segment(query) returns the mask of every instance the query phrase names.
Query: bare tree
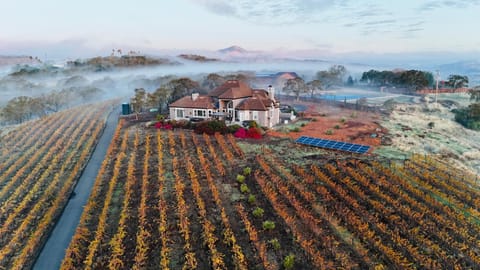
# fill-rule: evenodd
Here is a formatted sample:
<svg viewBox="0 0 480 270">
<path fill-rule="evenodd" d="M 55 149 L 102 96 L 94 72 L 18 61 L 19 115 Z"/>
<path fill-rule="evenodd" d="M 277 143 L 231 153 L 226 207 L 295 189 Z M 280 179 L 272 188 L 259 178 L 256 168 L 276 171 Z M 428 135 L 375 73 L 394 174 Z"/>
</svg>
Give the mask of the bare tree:
<svg viewBox="0 0 480 270">
<path fill-rule="evenodd" d="M 285 83 L 284 88 L 283 86 L 283 91 L 287 93 L 293 92 L 295 95 L 297 102 L 299 99 L 299 97 L 301 93 L 305 93 L 309 90 L 308 89 L 303 79 L 299 77 L 292 79 L 288 79 Z"/>
<path fill-rule="evenodd" d="M 315 97 L 314 96 L 315 91 L 322 90 L 322 82 L 320 80 L 316 79 L 311 81 L 306 84 L 307 87 L 310 92 L 311 98 Z"/>
</svg>

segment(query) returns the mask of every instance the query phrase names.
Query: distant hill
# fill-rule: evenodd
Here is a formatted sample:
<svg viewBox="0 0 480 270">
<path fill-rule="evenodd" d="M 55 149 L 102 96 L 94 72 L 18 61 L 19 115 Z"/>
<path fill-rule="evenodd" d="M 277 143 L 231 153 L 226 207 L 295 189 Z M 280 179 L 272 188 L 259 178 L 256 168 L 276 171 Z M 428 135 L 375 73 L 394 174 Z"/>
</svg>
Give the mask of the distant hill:
<svg viewBox="0 0 480 270">
<path fill-rule="evenodd" d="M 38 58 L 30 56 L 1 56 L 0 54 L 0 66 L 5 65 L 27 64 L 37 64 L 42 62 L 38 59 Z"/>
<path fill-rule="evenodd" d="M 181 54 L 177 56 L 179 57 L 186 60 L 201 62 L 208 62 L 219 61 L 219 59 L 206 57 L 201 55 L 193 54 Z"/>
<path fill-rule="evenodd" d="M 230 55 L 234 54 L 239 55 L 248 53 L 249 52 L 241 47 L 235 45 L 230 47 L 218 50 L 219 53 L 226 54 L 230 54 Z"/>
<path fill-rule="evenodd" d="M 124 55 L 122 56 L 96 57 L 84 60 L 79 60 L 71 61 L 67 62 L 67 66 L 72 68 L 93 67 L 96 71 L 107 70 L 116 67 L 132 67 L 145 66 L 164 65 L 168 65 L 179 64 L 168 59 L 162 58 L 155 58 L 143 55 Z"/>
<path fill-rule="evenodd" d="M 469 81 L 470 81 L 469 85 L 471 86 L 480 85 L 480 61 L 471 60 L 473 61 L 463 61 L 446 64 L 444 64 L 437 67 L 440 71 L 442 79 L 447 79 L 447 75 L 456 74 L 465 75 L 469 77 Z"/>
</svg>

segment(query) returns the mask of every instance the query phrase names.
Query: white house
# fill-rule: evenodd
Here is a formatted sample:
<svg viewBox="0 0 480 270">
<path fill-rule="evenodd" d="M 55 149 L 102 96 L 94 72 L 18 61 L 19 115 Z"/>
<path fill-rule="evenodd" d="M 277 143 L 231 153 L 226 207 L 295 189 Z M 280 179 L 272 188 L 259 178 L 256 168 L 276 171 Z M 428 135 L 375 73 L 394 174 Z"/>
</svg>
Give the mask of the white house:
<svg viewBox="0 0 480 270">
<path fill-rule="evenodd" d="M 255 120 L 260 126 L 271 127 L 279 123 L 280 117 L 279 103 L 275 100 L 274 93 L 274 88 L 270 86 L 266 90 L 260 89 L 251 89 L 246 83 L 236 80 L 228 80 L 225 83 L 214 89 L 206 95 L 200 95 L 197 93 L 182 98 L 174 102 L 169 105 L 170 115 L 170 119 L 181 120 L 193 118 L 214 119 L 226 120 L 232 123 L 240 123 L 246 120 Z"/>
</svg>

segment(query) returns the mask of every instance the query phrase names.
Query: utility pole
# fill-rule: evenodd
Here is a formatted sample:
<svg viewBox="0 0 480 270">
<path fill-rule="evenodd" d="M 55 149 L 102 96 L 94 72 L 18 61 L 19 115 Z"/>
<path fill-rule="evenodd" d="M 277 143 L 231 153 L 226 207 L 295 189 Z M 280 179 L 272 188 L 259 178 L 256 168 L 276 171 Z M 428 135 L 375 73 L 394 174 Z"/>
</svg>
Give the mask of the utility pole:
<svg viewBox="0 0 480 270">
<path fill-rule="evenodd" d="M 437 98 L 438 100 L 438 92 L 439 76 L 439 70 L 436 70 L 436 84 L 435 99 L 435 107 L 438 107 Z"/>
</svg>

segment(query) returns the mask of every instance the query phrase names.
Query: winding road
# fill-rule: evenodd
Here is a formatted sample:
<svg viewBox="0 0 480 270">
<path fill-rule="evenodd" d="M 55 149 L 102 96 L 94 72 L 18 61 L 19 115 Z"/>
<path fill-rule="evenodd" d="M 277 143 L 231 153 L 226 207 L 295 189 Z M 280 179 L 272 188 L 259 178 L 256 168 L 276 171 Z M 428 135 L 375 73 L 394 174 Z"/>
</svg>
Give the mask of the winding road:
<svg viewBox="0 0 480 270">
<path fill-rule="evenodd" d="M 33 269 L 38 270 L 52 270 L 59 269 L 67 248 L 74 234 L 84 208 L 90 194 L 100 167 L 103 161 L 117 125 L 120 110 L 114 109 L 107 119 L 105 128 L 96 147 L 77 184 L 74 190 L 75 195 L 71 197 L 45 245 L 35 263 Z"/>
</svg>

